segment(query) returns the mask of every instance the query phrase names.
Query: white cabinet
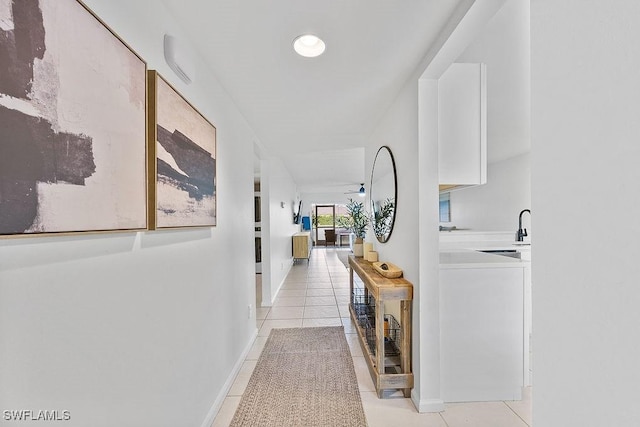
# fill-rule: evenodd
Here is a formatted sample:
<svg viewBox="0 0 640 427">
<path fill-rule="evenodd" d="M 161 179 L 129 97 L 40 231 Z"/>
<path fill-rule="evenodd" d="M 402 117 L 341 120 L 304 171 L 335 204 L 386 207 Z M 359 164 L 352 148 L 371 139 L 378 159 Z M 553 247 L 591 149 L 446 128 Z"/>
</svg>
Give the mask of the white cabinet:
<svg viewBox="0 0 640 427">
<path fill-rule="evenodd" d="M 441 397 L 447 402 L 520 400 L 524 382 L 525 369 L 524 340 L 529 338 L 523 335 L 525 316 L 524 308 L 525 294 L 524 268 L 520 267 L 472 268 L 440 268 Z"/>
<path fill-rule="evenodd" d="M 486 68 L 485 64 L 475 63 L 453 63 L 441 77 L 438 82 L 438 139 L 439 183 L 443 186 L 464 186 L 485 184 L 487 179 L 487 127 Z"/>
</svg>

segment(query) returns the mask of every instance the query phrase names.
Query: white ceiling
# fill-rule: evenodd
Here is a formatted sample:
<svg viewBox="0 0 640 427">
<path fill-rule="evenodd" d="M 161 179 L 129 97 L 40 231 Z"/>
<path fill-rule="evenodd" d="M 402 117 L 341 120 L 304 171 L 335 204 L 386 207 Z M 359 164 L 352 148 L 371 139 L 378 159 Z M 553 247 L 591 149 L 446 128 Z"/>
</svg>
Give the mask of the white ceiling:
<svg viewBox="0 0 640 427">
<path fill-rule="evenodd" d="M 283 159 L 291 174 L 296 178 L 299 190 L 303 193 L 342 193 L 359 189 L 361 183 L 368 186 L 369 179 L 365 179 L 364 148 L 350 148 L 315 152 L 310 151 L 303 153 L 284 153 Z M 322 175 L 322 180 L 318 180 L 318 175 Z"/>
<path fill-rule="evenodd" d="M 326 183 L 325 192 L 341 185 L 346 186 L 368 181 L 364 175 L 364 150 L 349 150 L 363 146 L 373 127 L 390 105 L 409 76 L 417 67 L 458 4 L 458 0 L 359 0 L 337 1 L 283 0 L 273 1 L 163 0 L 170 12 L 191 38 L 190 42 L 209 65 L 217 78 L 233 99 L 269 153 L 281 157 L 302 192 L 308 192 L 319 183 Z M 291 43 L 296 36 L 309 32 L 319 35 L 327 45 L 324 55 L 313 59 L 300 57 L 293 51 Z"/>
<path fill-rule="evenodd" d="M 189 35 L 191 44 L 204 59 L 245 117 L 268 152 L 281 158 L 296 182 L 301 193 L 344 192 L 369 181 L 364 175 L 364 146 L 375 125 L 393 101 L 408 77 L 414 72 L 459 4 L 469 6 L 469 0 L 360 0 L 338 1 L 282 0 L 275 1 L 163 0 L 177 22 Z M 502 64 L 512 51 L 508 40 L 496 30 L 484 38 L 480 46 L 464 52 L 467 60 L 475 60 L 489 52 Z M 292 40 L 302 33 L 312 33 L 321 37 L 327 45 L 325 53 L 317 58 L 303 58 L 293 52 Z M 501 43 L 497 53 L 489 45 L 497 41 Z M 496 147 L 493 154 L 504 157 Z M 509 137 L 496 133 L 502 140 Z"/>
</svg>

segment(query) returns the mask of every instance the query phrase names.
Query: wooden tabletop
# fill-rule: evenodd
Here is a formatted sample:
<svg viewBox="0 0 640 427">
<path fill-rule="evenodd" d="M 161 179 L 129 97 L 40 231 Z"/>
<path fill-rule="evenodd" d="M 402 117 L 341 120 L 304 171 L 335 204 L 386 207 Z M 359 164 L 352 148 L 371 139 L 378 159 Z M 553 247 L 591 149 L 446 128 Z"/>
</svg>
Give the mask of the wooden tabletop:
<svg viewBox="0 0 640 427">
<path fill-rule="evenodd" d="M 363 281 L 375 299 L 384 300 L 413 300 L 413 286 L 410 282 L 403 278 L 390 279 L 382 276 L 376 272 L 371 263 L 362 258 L 351 255 L 349 258 L 349 265 Z"/>
</svg>

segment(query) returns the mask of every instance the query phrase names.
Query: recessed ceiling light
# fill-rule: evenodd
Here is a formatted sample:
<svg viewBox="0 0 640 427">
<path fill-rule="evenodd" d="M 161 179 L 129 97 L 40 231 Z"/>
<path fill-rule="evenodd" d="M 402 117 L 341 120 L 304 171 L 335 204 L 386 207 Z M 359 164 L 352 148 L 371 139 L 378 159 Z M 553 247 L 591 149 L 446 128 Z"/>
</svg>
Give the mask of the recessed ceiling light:
<svg viewBox="0 0 640 427">
<path fill-rule="evenodd" d="M 294 50 L 300 55 L 306 57 L 316 57 L 322 54 L 325 50 L 325 43 L 321 39 L 314 35 L 310 34 L 305 34 L 299 36 L 294 39 L 293 44 Z"/>
</svg>

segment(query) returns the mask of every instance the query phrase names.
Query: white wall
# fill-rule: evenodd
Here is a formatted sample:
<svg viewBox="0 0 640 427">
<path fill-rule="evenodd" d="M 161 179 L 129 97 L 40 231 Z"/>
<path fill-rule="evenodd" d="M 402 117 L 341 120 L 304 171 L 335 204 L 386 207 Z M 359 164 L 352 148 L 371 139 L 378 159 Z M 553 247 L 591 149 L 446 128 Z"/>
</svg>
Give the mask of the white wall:
<svg viewBox="0 0 640 427">
<path fill-rule="evenodd" d="M 393 153 L 396 164 L 398 179 L 397 215 L 393 233 L 387 243 L 381 244 L 376 241 L 375 248 L 379 253 L 379 259 L 393 262 L 404 270 L 404 277 L 414 284 L 412 366 L 415 383 L 411 398 L 419 412 L 442 411 L 444 407 L 440 391 L 439 272 L 438 192 L 437 79 L 448 66 L 463 50 L 503 4 L 503 0 L 478 3 L 463 2 L 443 31 L 439 44 L 430 52 L 422 66 L 411 76 L 393 104 L 380 120 L 371 137 L 371 142 L 366 148 L 365 158 L 366 176 L 370 176 L 375 155 L 380 145 L 388 145 Z M 367 240 L 375 240 L 371 234 Z"/>
<path fill-rule="evenodd" d="M 387 243 L 379 243 L 369 228 L 366 241 L 372 241 L 381 261 L 390 261 L 403 269 L 405 278 L 414 285 L 412 366 L 415 384 L 412 395 L 415 405 L 423 411 L 431 409 L 430 404 L 440 396 L 439 383 L 439 345 L 437 299 L 438 279 L 437 150 L 437 139 L 435 145 L 419 148 L 418 139 L 418 76 L 414 75 L 408 81 L 391 107 L 380 121 L 370 138 L 371 142 L 366 148 L 365 157 L 366 176 L 370 176 L 375 156 L 381 145 L 390 146 L 396 163 L 398 192 L 394 229 Z M 432 298 L 434 289 L 436 297 L 435 311 Z M 423 239 L 431 243 L 422 246 Z M 431 327 L 437 331 L 434 336 Z M 419 168 L 419 149 L 421 167 Z M 367 196 L 367 207 L 370 202 Z M 426 213 L 422 217 L 419 212 Z"/>
<path fill-rule="evenodd" d="M 379 252 L 379 259 L 392 262 L 404 270 L 404 277 L 415 284 L 418 282 L 418 244 L 415 236 L 418 226 L 418 219 L 416 214 L 418 207 L 418 160 L 416 155 L 418 148 L 418 127 L 417 123 L 418 87 L 417 78 L 409 80 L 394 103 L 381 120 L 370 137 L 371 143 L 366 147 L 365 156 L 366 176 L 371 176 L 371 171 L 376 154 L 380 146 L 386 145 L 390 148 L 395 160 L 396 166 L 398 194 L 394 228 L 390 239 L 385 243 L 381 243 L 376 240 L 373 230 L 369 227 L 365 241 L 374 243 L 375 250 Z M 370 199 L 368 194 L 365 203 L 366 209 L 370 212 Z"/>
<path fill-rule="evenodd" d="M 459 228 L 467 228 L 480 231 L 514 231 L 514 237 L 518 227 L 518 217 L 521 209 L 531 209 L 531 154 L 523 154 L 513 158 L 488 165 L 488 175 L 487 184 L 454 191 L 450 193 L 451 207 L 451 222 L 442 224 L 448 226 L 454 225 Z M 523 217 L 523 225 L 529 233 L 531 229 L 531 217 L 526 213 Z"/>
<path fill-rule="evenodd" d="M 293 224 L 293 211 L 298 207 L 294 205 L 297 198 L 296 186 L 281 159 L 270 157 L 261 161 L 261 191 L 262 221 L 262 248 L 263 252 L 262 301 L 262 306 L 271 306 L 281 286 L 293 263 L 292 244 L 292 235 L 301 230 L 301 225 Z M 281 208 L 281 202 L 284 202 L 285 206 Z"/>
<path fill-rule="evenodd" d="M 533 417 L 536 427 L 575 426 L 587 427 L 640 425 L 640 368 L 640 318 L 638 306 L 640 299 L 640 247 L 636 242 L 640 232 L 639 182 L 640 136 L 640 53 L 638 49 L 640 4 L 633 0 L 617 0 L 614 7 L 608 2 L 533 0 L 531 4 L 532 52 L 532 204 L 536 228 L 535 244 L 533 248 L 534 388 Z"/>
<path fill-rule="evenodd" d="M 147 61 L 150 69 L 157 69 L 218 128 L 218 225 L 214 228 L 153 232 L 58 236 L 0 240 L 0 405 L 2 409 L 70 410 L 71 420 L 63 424 L 70 426 L 205 426 L 224 397 L 224 387 L 256 331 L 255 318 L 248 319 L 247 305 L 255 300 L 253 252 L 253 133 L 208 69 L 198 61 L 196 82 L 189 87 L 181 83 L 165 65 L 162 50 L 163 33 L 169 31 L 178 37 L 184 36 L 165 12 L 161 3 L 95 0 L 85 2 Z"/>
<path fill-rule="evenodd" d="M 461 2 L 458 8 L 442 31 L 437 43 L 432 48 L 418 70 L 419 74 L 410 78 L 409 82 L 399 97 L 397 102 L 404 102 L 404 111 L 394 106 L 388 114 L 395 114 L 396 127 L 410 125 L 416 131 L 415 140 L 407 139 L 406 129 L 396 128 L 401 144 L 407 144 L 410 149 L 404 156 L 416 159 L 418 163 L 415 173 L 402 185 L 417 189 L 417 198 L 407 205 L 409 215 L 413 215 L 416 222 L 410 222 L 404 232 L 402 243 L 408 244 L 409 250 L 416 250 L 411 243 L 416 242 L 418 251 L 415 256 L 407 258 L 414 264 L 419 281 L 414 280 L 413 359 L 415 386 L 412 392 L 412 399 L 419 412 L 434 412 L 444 410 L 444 403 L 441 397 L 440 378 L 440 311 L 438 205 L 438 87 L 437 79 L 483 29 L 503 4 L 504 0 L 477 2 Z M 402 117 L 397 117 L 398 113 L 416 121 L 412 123 L 403 121 Z M 399 195 L 398 210 L 403 202 Z M 412 99 L 410 94 L 415 94 L 416 98 Z"/>
<path fill-rule="evenodd" d="M 420 78 L 419 83 L 419 105 L 418 109 L 419 137 L 418 157 L 419 161 L 419 203 L 418 207 L 419 227 L 418 237 L 420 254 L 419 259 L 419 268 L 420 286 L 414 296 L 418 303 L 418 316 L 414 316 L 420 335 L 414 350 L 414 358 L 418 352 L 420 363 L 420 377 L 412 394 L 415 405 L 420 412 L 435 412 L 444 410 L 444 403 L 441 397 L 440 366 L 440 302 L 438 229 L 437 225 L 439 220 L 438 207 L 438 184 L 439 180 L 438 163 L 438 82 L 434 79 Z"/>
</svg>

